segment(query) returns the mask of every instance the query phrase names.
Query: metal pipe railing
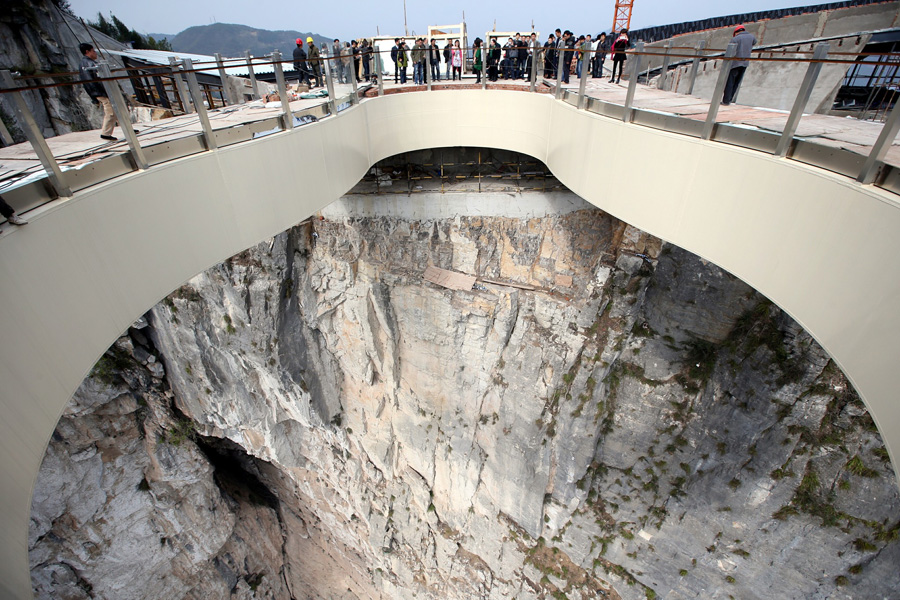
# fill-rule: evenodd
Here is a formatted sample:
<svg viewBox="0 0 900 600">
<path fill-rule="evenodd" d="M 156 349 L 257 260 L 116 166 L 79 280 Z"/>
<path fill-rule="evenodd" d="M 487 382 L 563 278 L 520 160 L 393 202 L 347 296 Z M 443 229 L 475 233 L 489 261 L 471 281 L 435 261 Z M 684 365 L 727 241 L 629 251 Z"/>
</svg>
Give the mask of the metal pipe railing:
<svg viewBox="0 0 900 600">
<path fill-rule="evenodd" d="M 217 54 L 214 61 L 193 62 L 188 59 L 178 62 L 170 58 L 170 68 L 158 67 L 115 69 L 101 63 L 96 81 L 105 87 L 137 169 L 149 169 L 148 160 L 131 125 L 127 107 L 117 82 L 134 78 L 137 73 L 172 79 L 161 93 L 176 94 L 185 113 L 196 111 L 207 151 L 217 150 L 218 146 L 197 74 L 217 71 L 224 83 L 227 65 L 239 65 L 247 69 L 255 98 L 261 96 L 254 68 L 255 63 L 273 65 L 279 95 L 282 99 L 283 130 L 294 128 L 294 118 L 290 108 L 290 97 L 284 77 L 283 64 L 291 64 L 276 51 L 266 57 L 252 57 L 248 50 L 241 59 L 225 59 Z M 737 48 L 732 44 L 723 52 L 706 48 L 703 41 L 692 47 L 675 46 L 670 43 L 661 48 L 648 48 L 641 44 L 629 52 L 629 83 L 621 119 L 630 124 L 639 110 L 634 107 L 639 75 L 644 58 L 662 57 L 658 87 L 667 88 L 671 59 L 685 58 L 690 66 L 687 87 L 689 94 L 694 90 L 701 62 L 708 60 L 721 61 L 716 84 L 699 138 L 706 140 L 714 139 L 721 98 Z M 70 196 L 71 192 L 62 169 L 50 150 L 22 93 L 56 87 L 81 85 L 81 81 L 72 81 L 73 73 L 17 76 L 5 71 L 0 77 L 0 94 L 9 94 L 19 128 L 28 140 L 46 173 L 49 185 L 59 196 Z M 841 52 L 829 53 L 827 44 L 819 43 L 811 56 L 806 52 L 790 52 L 793 56 L 787 57 L 788 49 L 775 50 L 758 48 L 748 60 L 752 63 L 785 62 L 807 64 L 807 71 L 773 155 L 780 157 L 789 156 L 806 105 L 809 101 L 821 68 L 825 65 L 856 65 L 860 57 L 871 56 L 880 59 L 866 62 L 866 66 L 896 66 L 895 62 L 883 60 L 886 55 Z M 900 111 L 892 111 L 856 179 L 863 184 L 871 184 L 879 179 L 887 152 L 900 127 Z M 327 104 L 331 115 L 337 115 L 334 77 L 327 48 L 323 48 L 321 56 L 316 60 L 323 68 L 328 92 Z M 590 106 L 587 82 L 591 57 L 596 52 L 593 48 L 583 54 L 584 65 L 577 96 L 577 108 L 582 110 Z M 538 64 L 545 49 L 538 45 L 529 47 L 532 57 L 530 76 L 522 90 L 538 92 Z M 566 97 L 562 82 L 570 48 L 558 48 L 556 83 L 554 91 L 556 100 Z M 385 94 L 383 76 L 383 50 L 373 53 L 379 97 Z M 353 75 L 350 102 L 354 106 L 362 100 L 360 90 Z M 227 86 L 223 84 L 222 93 L 228 104 L 242 103 L 243 98 L 234 98 Z M 482 88 L 486 90 L 488 47 L 482 50 L 483 77 Z M 14 141 L 5 125 L 0 125 L 0 139 L 7 146 Z M 433 88 L 430 61 L 426 61 L 425 78 L 428 91 Z M 544 81 L 541 92 L 553 86 Z M 207 98 L 212 102 L 207 85 Z"/>
</svg>

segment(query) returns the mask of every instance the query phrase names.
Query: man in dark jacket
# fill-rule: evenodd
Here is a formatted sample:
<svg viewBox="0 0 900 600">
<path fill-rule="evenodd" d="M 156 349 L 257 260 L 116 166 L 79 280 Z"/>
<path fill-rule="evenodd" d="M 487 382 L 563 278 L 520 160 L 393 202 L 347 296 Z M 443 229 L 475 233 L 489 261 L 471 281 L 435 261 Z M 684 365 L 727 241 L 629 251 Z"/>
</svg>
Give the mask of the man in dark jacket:
<svg viewBox="0 0 900 600">
<path fill-rule="evenodd" d="M 608 49 L 605 31 L 597 35 L 596 49 L 593 61 L 592 77 L 597 78 L 601 78 L 602 76 L 603 65 Z"/>
<path fill-rule="evenodd" d="M 308 87 L 310 85 L 310 81 L 307 60 L 307 55 L 303 47 L 303 40 L 300 38 L 296 38 L 296 46 L 293 52 L 293 66 L 298 75 L 298 83 L 301 84 L 305 83 Z"/>
<path fill-rule="evenodd" d="M 563 62 L 562 83 L 568 84 L 570 76 L 571 63 L 575 53 L 575 41 L 574 34 L 568 30 L 563 33 L 563 42 L 560 48 L 564 53 L 562 58 Z"/>
<path fill-rule="evenodd" d="M 97 52 L 91 44 L 83 43 L 79 47 L 82 54 L 79 72 L 85 90 L 91 99 L 92 103 L 101 105 L 104 113 L 100 137 L 104 140 L 111 141 L 118 141 L 112 134 L 117 120 L 110 101 L 102 83 L 97 80 Z"/>
<path fill-rule="evenodd" d="M 753 47 L 757 43 L 757 39 L 745 29 L 744 25 L 740 25 L 735 28 L 732 42 L 737 44 L 737 51 L 735 57 L 738 60 L 731 61 L 731 66 L 726 83 L 722 104 L 726 106 L 731 104 L 739 89 L 746 69 L 749 65 L 749 60 Z"/>
<path fill-rule="evenodd" d="M 398 60 L 398 55 L 400 48 L 400 38 L 395 38 L 395 43 L 391 50 L 391 58 L 394 64 L 394 83 L 397 84 L 399 75 Z"/>
<path fill-rule="evenodd" d="M 451 52 L 452 44 L 450 40 L 448 40 L 446 45 L 443 50 L 443 55 L 446 66 L 445 76 L 447 80 L 451 79 Z"/>
<path fill-rule="evenodd" d="M 431 76 L 433 81 L 440 81 L 440 62 L 441 52 L 437 42 L 438 41 L 433 39 L 429 48 L 429 64 L 431 71 Z"/>
</svg>

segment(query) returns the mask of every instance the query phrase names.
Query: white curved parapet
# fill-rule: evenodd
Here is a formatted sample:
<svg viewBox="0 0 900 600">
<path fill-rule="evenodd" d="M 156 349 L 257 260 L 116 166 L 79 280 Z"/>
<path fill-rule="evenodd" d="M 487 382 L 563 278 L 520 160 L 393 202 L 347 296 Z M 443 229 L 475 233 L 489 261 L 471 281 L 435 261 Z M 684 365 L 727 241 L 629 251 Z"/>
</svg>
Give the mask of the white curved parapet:
<svg viewBox="0 0 900 600">
<path fill-rule="evenodd" d="M 27 540 L 31 492 L 47 443 L 69 398 L 105 349 L 144 312 L 195 274 L 301 221 L 347 192 L 377 160 L 416 149 L 459 146 L 501 148 L 528 154 L 546 163 L 561 182 L 603 211 L 718 264 L 762 292 L 801 323 L 837 361 L 859 391 L 879 427 L 892 460 L 900 448 L 900 412 L 894 373 L 900 354 L 900 278 L 895 264 L 900 255 L 900 206 L 889 193 L 816 168 L 753 151 L 628 124 L 583 111 L 545 95 L 505 91 L 472 90 L 390 95 L 371 99 L 319 123 L 167 163 L 99 185 L 29 214 L 31 224 L 0 237 L 0 442 L 2 478 L 0 489 L 0 597 L 30 598 Z"/>
</svg>

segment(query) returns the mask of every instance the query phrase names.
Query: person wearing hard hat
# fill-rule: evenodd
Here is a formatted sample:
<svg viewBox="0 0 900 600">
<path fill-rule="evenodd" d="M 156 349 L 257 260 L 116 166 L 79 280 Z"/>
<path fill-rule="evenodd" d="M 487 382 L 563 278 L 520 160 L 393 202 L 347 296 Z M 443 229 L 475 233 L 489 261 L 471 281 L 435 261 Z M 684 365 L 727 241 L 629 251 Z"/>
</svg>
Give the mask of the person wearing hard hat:
<svg viewBox="0 0 900 600">
<path fill-rule="evenodd" d="M 322 87 L 321 76 L 320 56 L 318 48 L 315 45 L 313 39 L 310 35 L 306 40 L 308 48 L 308 58 L 312 74 L 316 81 L 315 86 Z M 310 84 L 310 88 L 315 87 Z"/>
<path fill-rule="evenodd" d="M 744 25 L 738 25 L 734 31 L 732 42 L 737 44 L 737 50 L 735 56 L 735 60 L 730 61 L 731 65 L 729 72 L 723 97 L 722 105 L 726 106 L 731 104 L 737 94 L 747 67 L 749 66 L 749 60 L 753 47 L 757 42 L 757 38 L 745 30 Z"/>
<path fill-rule="evenodd" d="M 296 46 L 293 52 L 293 66 L 298 75 L 298 83 L 305 83 L 309 87 L 310 81 L 307 60 L 307 55 L 303 47 L 303 40 L 300 38 L 296 38 Z"/>
</svg>

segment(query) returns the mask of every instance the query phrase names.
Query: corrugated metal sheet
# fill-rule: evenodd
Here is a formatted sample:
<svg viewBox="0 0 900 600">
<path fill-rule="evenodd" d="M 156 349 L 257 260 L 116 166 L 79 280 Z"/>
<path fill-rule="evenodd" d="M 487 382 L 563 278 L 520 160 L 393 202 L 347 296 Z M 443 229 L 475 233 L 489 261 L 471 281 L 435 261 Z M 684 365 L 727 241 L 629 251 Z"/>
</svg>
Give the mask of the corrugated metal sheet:
<svg viewBox="0 0 900 600">
<path fill-rule="evenodd" d="M 179 60 L 185 58 L 191 59 L 194 63 L 215 61 L 215 57 L 211 56 L 180 52 L 174 52 L 155 50 L 132 50 L 103 50 L 111 54 L 126 57 L 156 65 L 169 66 L 169 58 L 174 57 Z M 248 77 L 249 73 L 244 58 L 240 57 L 243 62 L 239 63 L 234 62 L 230 63 L 226 62 L 226 75 L 238 77 Z M 269 62 L 263 62 L 253 61 L 254 73 L 260 74 L 273 73 L 275 67 Z M 218 69 L 215 65 L 208 69 L 203 69 L 203 73 L 215 76 L 219 75 Z M 285 69 L 291 69 L 287 65 Z"/>
<path fill-rule="evenodd" d="M 785 17 L 864 5 L 885 3 L 885 0 L 853 0 L 832 3 L 738 14 L 693 21 L 634 30 L 631 32 L 630 39 L 637 41 L 652 42 L 667 39 L 675 36 L 694 32 L 733 26 L 768 19 L 776 19 Z"/>
</svg>

